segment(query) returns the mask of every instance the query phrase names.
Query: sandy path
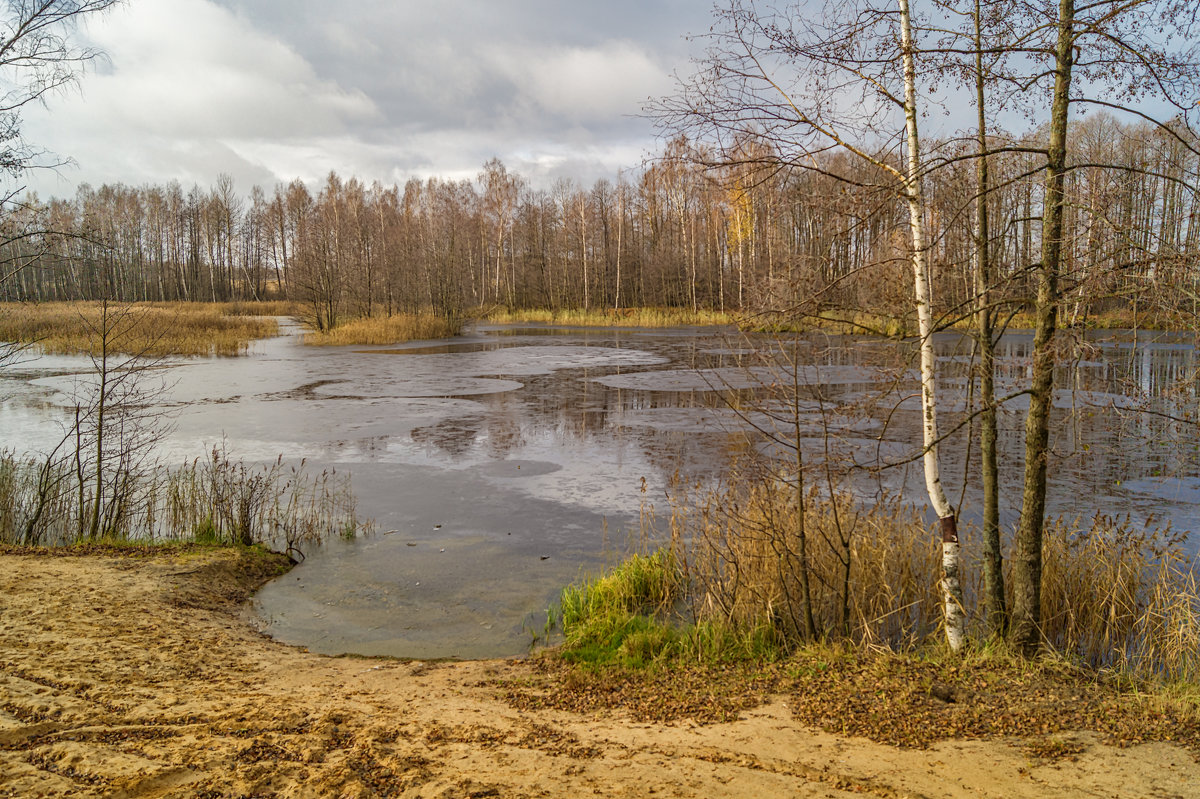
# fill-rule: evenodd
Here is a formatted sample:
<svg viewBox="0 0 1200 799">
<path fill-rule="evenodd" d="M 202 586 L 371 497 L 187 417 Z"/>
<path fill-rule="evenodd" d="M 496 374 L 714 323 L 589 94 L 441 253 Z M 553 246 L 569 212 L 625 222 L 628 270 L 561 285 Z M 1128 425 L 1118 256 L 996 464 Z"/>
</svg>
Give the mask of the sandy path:
<svg viewBox="0 0 1200 799">
<path fill-rule="evenodd" d="M 1031 761 L 1018 746 L 999 742 L 951 742 L 926 751 L 902 750 L 796 727 L 781 699 L 726 725 L 648 725 L 607 717 L 517 711 L 496 699 L 490 681 L 529 673 L 520 660 L 440 664 L 320 657 L 260 638 L 236 614 L 238 555 L 227 552 L 186 557 L 124 558 L 0 556 L 0 796 L 140 797 L 287 796 L 307 797 L 408 796 L 418 797 L 523 796 L 837 797 L 864 794 L 886 797 L 1200 797 L 1200 767 L 1186 750 L 1162 744 L 1118 750 L 1090 741 L 1076 761 Z"/>
</svg>

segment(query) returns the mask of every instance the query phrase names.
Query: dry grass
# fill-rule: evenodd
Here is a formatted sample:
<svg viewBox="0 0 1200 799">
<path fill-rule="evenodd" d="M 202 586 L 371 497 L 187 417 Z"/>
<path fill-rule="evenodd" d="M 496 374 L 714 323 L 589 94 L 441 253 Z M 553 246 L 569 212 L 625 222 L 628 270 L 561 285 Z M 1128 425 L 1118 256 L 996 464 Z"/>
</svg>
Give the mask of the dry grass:
<svg viewBox="0 0 1200 799">
<path fill-rule="evenodd" d="M 1121 308 L 1076 314 L 1067 302 L 1065 307 L 1060 310 L 1059 327 L 1092 330 L 1130 330 L 1135 329 L 1151 331 L 1193 331 L 1196 327 L 1196 320 L 1188 315 L 1177 311 L 1152 307 L 1140 309 L 1135 313 L 1134 308 Z M 1035 327 L 1036 319 L 1033 313 L 1022 311 L 1009 316 L 1005 314 L 1008 330 L 1029 330 Z M 955 330 L 971 328 L 974 324 L 973 319 L 964 319 L 954 325 Z"/>
<path fill-rule="evenodd" d="M 807 567 L 813 618 L 819 636 L 907 649 L 928 637 L 940 623 L 937 589 L 941 552 L 915 509 L 896 500 L 884 500 L 866 508 L 841 495 L 831 500 L 810 489 L 805 496 L 803 555 L 795 487 L 780 481 L 740 475 L 730 481 L 731 488 L 695 496 L 675 494 L 671 510 L 672 547 L 692 589 L 692 613 L 697 619 L 743 630 L 770 628 L 782 644 L 798 642 L 803 636 L 801 573 Z"/>
<path fill-rule="evenodd" d="M 1097 516 L 1088 524 L 1058 519 L 1047 527 L 1043 571 L 1043 636 L 1056 650 L 1072 655 L 1095 667 L 1108 667 L 1139 675 L 1160 675 L 1176 681 L 1200 683 L 1200 594 L 1194 569 L 1183 550 L 1184 536 L 1151 526 L 1139 527 L 1126 520 Z"/>
<path fill-rule="evenodd" d="M 115 351 L 148 357 L 211 355 L 232 356 L 244 353 L 252 340 L 273 336 L 278 332 L 275 319 L 243 315 L 251 306 L 239 304 L 228 310 L 221 305 L 194 303 L 157 303 L 108 306 L 124 314 L 118 337 L 109 344 Z M 99 302 L 73 302 L 69 303 L 20 304 L 0 303 L 0 341 L 29 343 L 47 354 L 98 354 L 99 338 L 97 334 L 103 311 Z M 264 304 L 264 310 L 274 308 Z"/>
<path fill-rule="evenodd" d="M 613 573 L 635 587 L 648 582 L 639 576 L 646 566 L 676 570 L 684 609 L 677 615 L 691 622 L 670 635 L 654 628 L 654 616 L 608 602 L 573 613 L 579 589 L 564 591 L 563 621 L 584 630 L 592 617 L 612 611 L 618 622 L 603 627 L 656 645 L 647 662 L 684 653 L 707 661 L 748 656 L 770 661 L 807 642 L 802 584 L 806 575 L 817 639 L 905 652 L 940 642 L 940 549 L 937 538 L 916 509 L 895 499 L 862 505 L 845 496 L 809 491 L 804 495 L 804 524 L 801 528 L 795 483 L 739 465 L 724 489 L 674 489 L 671 495 L 669 559 L 640 556 Z M 1128 521 L 1099 516 L 1089 521 L 1051 519 L 1045 533 L 1042 606 L 1043 634 L 1050 650 L 1090 669 L 1108 669 L 1136 680 L 1178 686 L 1194 700 L 1200 680 L 1200 588 L 1182 536 L 1154 526 L 1138 527 Z M 594 646 L 585 656 L 628 655 L 630 645 L 612 637 L 608 646 Z M 977 569 L 965 581 L 969 603 L 979 592 Z M 989 633 L 977 614 L 974 629 L 982 645 Z M 584 586 L 597 598 L 606 577 L 599 577 Z M 969 558 L 975 535 L 963 529 Z"/>
<path fill-rule="evenodd" d="M 398 314 L 388 317 L 373 317 L 357 319 L 340 325 L 330 331 L 310 332 L 303 335 L 303 342 L 308 345 L 322 346 L 369 345 L 391 344 L 408 341 L 446 338 L 458 335 L 462 326 L 461 322 L 428 312 L 411 314 Z"/>
<path fill-rule="evenodd" d="M 213 304 L 226 316 L 300 316 L 299 306 L 295 302 L 284 300 L 270 300 L 268 301 L 234 301 L 217 303 Z M 181 303 L 165 303 L 163 307 L 175 307 Z M 160 305 L 155 302 L 151 305 Z M 204 305 L 198 303 L 194 305 Z"/>
<path fill-rule="evenodd" d="M 741 323 L 743 329 L 759 332 L 776 333 L 806 332 L 816 330 L 835 335 L 877 335 L 894 338 L 916 335 L 915 318 L 877 314 L 860 311 L 829 309 L 799 316 L 762 313 L 744 318 Z"/>
<path fill-rule="evenodd" d="M 1200 715 L 1195 697 L 1179 697 L 1152 685 L 1143 691 L 1114 675 L 1101 674 L 1054 659 L 1028 660 L 1001 652 L 972 650 L 953 657 L 941 650 L 912 654 L 837 643 L 820 643 L 803 646 L 781 661 L 728 663 L 680 659 L 667 668 L 640 670 L 628 668 L 594 669 L 552 655 L 534 660 L 538 673 L 531 681 L 501 683 L 504 699 L 520 709 L 552 708 L 588 714 L 616 709 L 637 720 L 664 723 L 686 718 L 704 722 L 726 722 L 775 695 L 785 695 L 793 717 L 799 724 L 842 735 L 859 736 L 890 745 L 923 748 L 948 739 L 1024 739 L 1031 757 L 1057 759 L 1079 752 L 1078 732 L 1093 731 L 1106 743 L 1122 745 L 1159 741 L 1177 742 L 1200 752 Z"/>
<path fill-rule="evenodd" d="M 108 502 L 121 506 L 113 526 L 103 535 L 106 543 L 148 543 L 195 542 L 207 544 L 269 545 L 288 552 L 300 552 L 333 536 L 353 537 L 360 531 L 372 530 L 372 523 L 359 520 L 348 476 L 327 470 L 317 474 L 276 461 L 266 465 L 230 461 L 223 450 L 214 448 L 207 459 L 198 459 L 179 468 L 154 468 L 124 477 L 120 489 Z M 93 542 L 88 533 L 92 506 L 90 493 L 82 494 L 71 457 L 64 457 L 49 462 L 0 450 L 0 545 L 27 546 L 65 546 Z"/>
<path fill-rule="evenodd" d="M 807 547 L 814 608 L 823 637 L 815 642 L 799 641 L 787 608 L 798 601 L 794 487 L 770 487 L 760 480 L 721 492 L 676 493 L 671 511 L 672 549 L 634 557 L 611 571 L 563 593 L 563 645 L 538 661 L 541 676 L 530 682 L 504 685 L 506 700 L 518 707 L 593 712 L 618 708 L 637 719 L 727 721 L 773 694 L 786 694 L 794 718 L 802 724 L 900 746 L 925 747 L 949 738 L 1025 738 L 1031 758 L 1056 759 L 1079 753 L 1078 731 L 1093 731 L 1110 744 L 1174 741 L 1200 751 L 1200 593 L 1177 536 L 1097 516 L 1089 525 L 1059 520 L 1047 526 L 1043 633 L 1057 650 L 1035 660 L 1013 655 L 1002 642 L 979 638 L 958 654 L 939 644 L 938 545 L 915 511 L 893 501 L 857 509 L 849 499 L 806 494 Z M 851 581 L 842 595 L 845 542 L 849 542 Z"/>
<path fill-rule="evenodd" d="M 590 327 L 647 327 L 651 328 L 693 326 L 729 326 L 738 324 L 738 318 L 730 313 L 712 310 L 693 311 L 681 308 L 629 308 L 620 310 L 608 309 L 594 309 L 590 310 L 574 309 L 552 310 L 547 309 L 501 310 L 490 311 L 483 315 L 487 321 L 501 324 L 532 323 Z"/>
</svg>

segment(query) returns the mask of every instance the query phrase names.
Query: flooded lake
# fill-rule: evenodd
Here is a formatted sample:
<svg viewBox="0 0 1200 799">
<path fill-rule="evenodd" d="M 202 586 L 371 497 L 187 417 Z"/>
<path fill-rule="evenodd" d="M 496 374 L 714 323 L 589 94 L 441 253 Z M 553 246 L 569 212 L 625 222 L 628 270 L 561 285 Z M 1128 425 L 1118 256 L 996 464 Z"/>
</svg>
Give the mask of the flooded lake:
<svg viewBox="0 0 1200 799">
<path fill-rule="evenodd" d="M 919 407 L 906 345 L 847 337 L 780 342 L 717 330 L 588 330 L 480 325 L 453 341 L 384 347 L 308 348 L 299 345 L 296 327 L 285 324 L 282 336 L 255 344 L 247 358 L 189 360 L 172 367 L 166 400 L 174 427 L 158 446 L 163 461 L 176 463 L 202 456 L 223 441 L 231 457 L 259 461 L 283 458 L 351 473 L 361 515 L 375 519 L 378 534 L 352 542 L 332 541 L 259 593 L 253 607 L 265 632 L 322 653 L 472 658 L 525 652 L 560 587 L 618 558 L 639 540 L 643 510 L 666 507 L 665 492 L 673 477 L 702 481 L 720 480 L 733 453 L 772 447 L 763 430 L 798 427 L 805 456 L 814 462 L 828 449 L 855 492 L 901 491 L 923 502 L 919 465 L 911 463 Z M 1200 495 L 1199 440 L 1192 426 L 1169 418 L 1195 418 L 1197 353 L 1190 336 L 1090 334 L 1060 373 L 1052 466 L 1051 512 L 1090 516 L 1097 511 L 1157 518 L 1190 530 Z M 74 375 L 89 368 L 84 359 L 52 355 L 0 371 L 0 435 L 9 449 L 44 451 L 59 439 Z M 938 339 L 946 410 L 942 429 L 951 430 L 970 402 L 970 342 L 952 333 Z M 1009 499 L 1019 495 L 1025 397 L 1016 396 L 1000 417 L 1004 488 Z M 1019 391 L 1029 368 L 1030 335 L 1011 334 L 1001 342 L 999 394 Z M 964 463 L 978 459 L 962 433 L 950 437 L 943 448 L 952 502 L 959 503 Z M 771 384 L 801 387 L 793 410 L 764 399 Z M 977 513 L 977 497 L 963 494 L 965 519 Z M 902 464 L 878 472 L 879 462 Z"/>
</svg>

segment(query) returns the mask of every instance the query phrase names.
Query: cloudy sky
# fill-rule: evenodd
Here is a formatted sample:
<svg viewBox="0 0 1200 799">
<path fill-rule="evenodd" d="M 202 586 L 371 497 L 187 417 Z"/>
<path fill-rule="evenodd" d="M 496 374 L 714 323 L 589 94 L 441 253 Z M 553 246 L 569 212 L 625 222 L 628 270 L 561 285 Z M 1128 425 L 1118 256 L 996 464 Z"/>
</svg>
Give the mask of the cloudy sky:
<svg viewBox="0 0 1200 799">
<path fill-rule="evenodd" d="M 650 122 L 637 116 L 646 98 L 671 91 L 674 71 L 689 72 L 689 54 L 699 51 L 684 35 L 708 30 L 711 5 L 703 0 L 283 0 L 132 0 L 86 25 L 79 36 L 108 53 L 107 61 L 93 65 L 76 91 L 51 98 L 48 107 L 26 110 L 26 139 L 78 163 L 54 173 L 35 174 L 26 182 L 44 197 L 71 195 L 78 183 L 179 181 L 210 186 L 220 172 L 232 175 L 240 193 L 297 177 L 317 184 L 329 171 L 392 183 L 414 176 L 473 177 L 493 155 L 542 186 L 562 176 L 587 182 L 637 164 L 657 146 Z"/>
</svg>

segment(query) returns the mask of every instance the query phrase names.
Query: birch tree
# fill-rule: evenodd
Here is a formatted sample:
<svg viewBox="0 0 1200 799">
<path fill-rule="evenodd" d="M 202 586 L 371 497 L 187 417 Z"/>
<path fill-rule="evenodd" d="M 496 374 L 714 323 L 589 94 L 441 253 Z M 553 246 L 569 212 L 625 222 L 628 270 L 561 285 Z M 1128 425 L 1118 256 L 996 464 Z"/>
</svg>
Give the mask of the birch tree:
<svg viewBox="0 0 1200 799">
<path fill-rule="evenodd" d="M 932 305 L 926 224 L 927 210 L 922 185 L 924 170 L 918 124 L 917 48 L 909 0 L 898 0 L 898 12 L 868 1 L 826 7 L 815 15 L 808 7 L 760 8 L 734 0 L 719 11 L 702 71 L 673 98 L 664 100 L 659 111 L 666 126 L 712 141 L 727 161 L 736 154 L 739 140 L 746 135 L 758 137 L 789 166 L 827 172 L 817 157 L 832 150 L 843 152 L 879 171 L 886 181 L 873 188 L 901 199 L 908 209 L 909 254 L 920 337 L 922 460 L 929 501 L 940 521 L 943 557 L 942 591 L 947 642 L 957 651 L 964 642 L 965 615 L 958 575 L 959 545 L 956 516 L 941 483 Z M 900 164 L 886 154 L 898 137 L 906 156 Z M 857 179 L 832 172 L 833 176 L 855 185 Z"/>
<path fill-rule="evenodd" d="M 903 70 L 905 131 L 907 142 L 906 169 L 903 176 L 904 194 L 910 216 L 911 256 L 919 334 L 923 448 L 923 467 L 928 497 L 940 523 L 943 567 L 942 584 L 946 637 L 952 650 L 957 651 L 963 647 L 966 618 L 959 574 L 960 544 L 955 513 L 941 483 L 937 413 L 936 358 L 933 343 L 934 328 L 925 219 L 927 210 L 923 190 L 921 153 L 919 140 L 915 44 L 909 0 L 899 0 Z"/>
</svg>

